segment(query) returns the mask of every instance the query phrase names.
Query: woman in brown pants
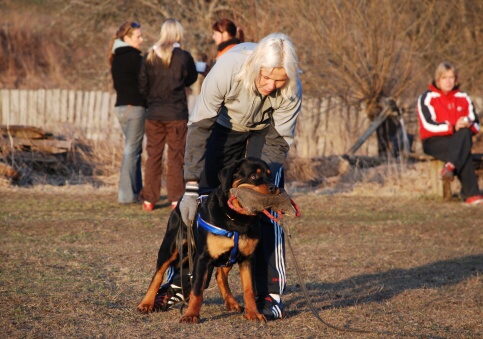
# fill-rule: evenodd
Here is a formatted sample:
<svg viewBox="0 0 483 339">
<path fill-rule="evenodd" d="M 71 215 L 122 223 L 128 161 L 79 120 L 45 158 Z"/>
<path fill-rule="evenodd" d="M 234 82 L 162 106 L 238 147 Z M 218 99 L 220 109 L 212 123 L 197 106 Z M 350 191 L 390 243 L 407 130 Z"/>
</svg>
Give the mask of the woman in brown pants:
<svg viewBox="0 0 483 339">
<path fill-rule="evenodd" d="M 180 23 L 174 19 L 168 19 L 162 24 L 160 38 L 143 59 L 140 75 L 140 89 L 147 102 L 147 110 L 145 124 L 145 132 L 147 140 L 146 148 L 148 155 L 144 175 L 145 179 L 144 186 L 139 196 L 143 201 L 143 210 L 152 211 L 160 196 L 163 154 L 165 145 L 168 145 L 167 197 L 174 208 L 184 192 L 185 186 L 183 176 L 184 154 L 187 130 L 188 112 L 186 93 L 185 88 L 194 83 L 198 76 L 193 58 L 188 52 L 180 48 L 180 44 L 183 39 L 183 29 Z"/>
</svg>

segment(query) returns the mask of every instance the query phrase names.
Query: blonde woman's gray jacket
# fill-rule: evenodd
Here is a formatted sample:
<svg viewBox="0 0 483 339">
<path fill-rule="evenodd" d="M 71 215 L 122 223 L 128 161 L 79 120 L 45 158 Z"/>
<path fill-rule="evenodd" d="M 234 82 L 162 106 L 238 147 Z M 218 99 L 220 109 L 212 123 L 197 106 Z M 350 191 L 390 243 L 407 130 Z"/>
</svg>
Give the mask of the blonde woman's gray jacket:
<svg viewBox="0 0 483 339">
<path fill-rule="evenodd" d="M 255 47 L 256 43 L 243 43 L 234 47 L 224 54 L 215 64 L 204 81 L 194 109 L 190 115 L 185 157 L 185 180 L 199 182 L 201 173 L 204 167 L 204 161 L 207 141 L 211 133 L 212 126 L 216 123 L 237 132 L 247 132 L 269 128 L 262 151 L 262 159 L 268 163 L 274 174 L 282 166 L 293 140 L 298 115 L 300 111 L 302 102 L 302 92 L 300 82 L 298 86 L 298 92 L 294 98 L 289 99 L 283 98 L 278 90 L 265 97 L 261 96 L 258 92 L 248 91 L 236 78 L 244 61 Z"/>
</svg>

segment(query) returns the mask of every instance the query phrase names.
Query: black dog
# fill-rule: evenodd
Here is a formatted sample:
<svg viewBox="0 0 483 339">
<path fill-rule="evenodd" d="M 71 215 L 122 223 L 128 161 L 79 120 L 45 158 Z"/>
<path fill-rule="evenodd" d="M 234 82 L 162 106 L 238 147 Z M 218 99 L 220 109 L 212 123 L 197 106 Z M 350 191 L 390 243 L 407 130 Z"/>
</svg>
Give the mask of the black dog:
<svg viewBox="0 0 483 339">
<path fill-rule="evenodd" d="M 250 258 L 254 251 L 260 237 L 260 224 L 261 212 L 255 212 L 241 213 L 242 207 L 231 196 L 230 192 L 232 188 L 253 190 L 264 195 L 279 195 L 281 191 L 273 183 L 268 165 L 263 161 L 252 158 L 240 160 L 233 165 L 222 169 L 219 174 L 221 185 L 215 190 L 198 206 L 198 222 L 193 223 L 193 232 L 196 244 L 192 286 L 187 310 L 179 322 L 195 323 L 199 321 L 204 289 L 207 279 L 213 268 L 217 266 L 216 280 L 227 309 L 231 311 L 243 312 L 243 308 L 238 304 L 231 293 L 227 278 L 233 262 L 238 263 L 244 295 L 245 311 L 244 318 L 266 322 L 266 318 L 257 310 L 252 282 Z M 166 233 L 159 250 L 156 271 L 146 294 L 137 308 L 141 313 L 149 313 L 153 311 L 156 294 L 162 282 L 165 270 L 179 259 L 178 230 L 182 227 L 183 235 L 183 246 L 187 247 L 186 240 L 187 227 L 182 221 L 178 207 L 171 214 L 169 219 Z M 220 232 L 214 232 L 198 224 L 215 225 Z"/>
</svg>

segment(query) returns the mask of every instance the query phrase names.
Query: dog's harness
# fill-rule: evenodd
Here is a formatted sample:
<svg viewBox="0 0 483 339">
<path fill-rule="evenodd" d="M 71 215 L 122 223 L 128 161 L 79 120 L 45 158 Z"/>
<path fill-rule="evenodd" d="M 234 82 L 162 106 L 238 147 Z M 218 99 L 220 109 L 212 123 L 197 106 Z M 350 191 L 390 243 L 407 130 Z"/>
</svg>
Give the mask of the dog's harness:
<svg viewBox="0 0 483 339">
<path fill-rule="evenodd" d="M 203 228 L 209 232 L 220 236 L 224 236 L 228 238 L 234 237 L 234 246 L 230 254 L 230 257 L 227 263 L 218 267 L 227 267 L 231 266 L 236 263 L 236 257 L 238 254 L 238 246 L 239 232 L 235 231 L 231 232 L 211 224 L 202 219 L 201 215 L 198 212 L 197 221 L 197 227 L 201 226 Z M 208 195 L 202 195 L 198 198 L 201 205 L 204 199 L 208 197 Z"/>
<path fill-rule="evenodd" d="M 200 226 L 209 232 L 220 236 L 224 236 L 228 238 L 232 238 L 233 236 L 234 242 L 234 246 L 230 254 L 230 257 L 227 263 L 218 267 L 227 267 L 231 266 L 236 262 L 236 258 L 238 254 L 238 248 L 239 232 L 235 231 L 231 232 L 211 224 L 202 219 L 201 215 L 198 213 L 197 222 L 197 226 Z"/>
</svg>

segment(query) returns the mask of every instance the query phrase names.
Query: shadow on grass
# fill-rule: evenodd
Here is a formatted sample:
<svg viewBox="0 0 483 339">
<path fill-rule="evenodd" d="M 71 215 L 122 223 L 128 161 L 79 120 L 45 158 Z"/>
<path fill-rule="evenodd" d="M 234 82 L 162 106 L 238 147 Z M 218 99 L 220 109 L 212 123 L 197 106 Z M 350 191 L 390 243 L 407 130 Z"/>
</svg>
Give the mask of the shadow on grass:
<svg viewBox="0 0 483 339">
<path fill-rule="evenodd" d="M 364 274 L 334 283 L 310 283 L 306 285 L 313 303 L 329 303 L 321 307 L 323 309 L 340 308 L 353 306 L 359 304 L 385 301 L 405 291 L 423 288 L 437 288 L 460 283 L 483 272 L 483 254 L 479 254 L 441 261 L 409 269 L 395 269 L 380 273 Z M 301 306 L 298 304 L 306 302 L 304 298 L 298 296 L 295 300 L 283 300 L 287 306 Z M 298 287 L 293 291 L 297 293 Z"/>
</svg>

